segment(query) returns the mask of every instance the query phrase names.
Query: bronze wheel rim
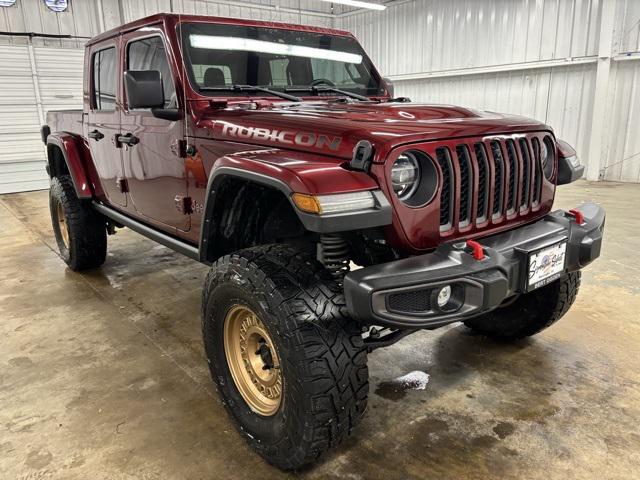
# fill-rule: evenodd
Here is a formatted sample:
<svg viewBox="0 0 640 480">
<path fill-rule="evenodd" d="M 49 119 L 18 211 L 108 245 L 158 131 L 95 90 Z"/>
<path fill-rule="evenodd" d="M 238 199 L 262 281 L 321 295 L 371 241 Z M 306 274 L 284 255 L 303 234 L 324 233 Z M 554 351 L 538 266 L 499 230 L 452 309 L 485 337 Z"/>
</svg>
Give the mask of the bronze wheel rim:
<svg viewBox="0 0 640 480">
<path fill-rule="evenodd" d="M 224 345 L 226 360 L 236 387 L 247 404 L 254 412 L 264 416 L 272 416 L 277 412 L 282 400 L 282 375 L 279 358 L 274 344 L 263 322 L 251 309 L 242 305 L 234 305 L 227 313 L 224 324 Z"/>
<path fill-rule="evenodd" d="M 67 221 L 62 202 L 58 200 L 56 203 L 57 220 L 60 233 L 65 248 L 69 249 L 70 241 Z"/>
</svg>

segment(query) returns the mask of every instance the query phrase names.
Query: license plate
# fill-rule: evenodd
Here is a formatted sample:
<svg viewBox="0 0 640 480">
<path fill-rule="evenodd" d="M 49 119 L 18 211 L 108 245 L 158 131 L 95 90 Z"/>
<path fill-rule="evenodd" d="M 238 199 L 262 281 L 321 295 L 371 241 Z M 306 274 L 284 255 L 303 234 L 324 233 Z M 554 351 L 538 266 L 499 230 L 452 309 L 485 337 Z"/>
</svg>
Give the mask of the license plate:
<svg viewBox="0 0 640 480">
<path fill-rule="evenodd" d="M 548 284 L 559 278 L 563 272 L 565 266 L 566 242 L 561 242 L 529 254 L 528 275 L 527 290 L 533 290 Z"/>
</svg>

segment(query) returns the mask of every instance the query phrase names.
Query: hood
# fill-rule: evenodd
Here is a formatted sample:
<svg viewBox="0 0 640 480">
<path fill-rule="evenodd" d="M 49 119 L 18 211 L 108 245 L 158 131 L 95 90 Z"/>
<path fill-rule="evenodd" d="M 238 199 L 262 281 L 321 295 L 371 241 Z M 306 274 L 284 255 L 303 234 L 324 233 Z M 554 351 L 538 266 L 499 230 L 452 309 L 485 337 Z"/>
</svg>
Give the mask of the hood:
<svg viewBox="0 0 640 480">
<path fill-rule="evenodd" d="M 391 103 L 319 101 L 288 104 L 259 101 L 230 104 L 221 109 L 208 108 L 203 110 L 197 126 L 205 130 L 206 137 L 269 147 L 285 148 L 351 159 L 354 147 L 360 140 L 367 140 L 372 143 L 376 152 L 376 161 L 381 163 L 392 148 L 406 143 L 463 137 L 493 135 L 551 129 L 540 122 L 524 117 L 470 109 L 451 105 L 436 105 L 405 103 Z"/>
</svg>

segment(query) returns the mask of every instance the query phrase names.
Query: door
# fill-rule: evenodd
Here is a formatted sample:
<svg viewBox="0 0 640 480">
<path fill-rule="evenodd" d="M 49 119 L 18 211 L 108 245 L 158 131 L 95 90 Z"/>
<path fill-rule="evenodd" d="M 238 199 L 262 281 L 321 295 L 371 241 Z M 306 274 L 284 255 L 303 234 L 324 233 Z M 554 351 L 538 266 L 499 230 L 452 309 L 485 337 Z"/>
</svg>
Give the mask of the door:
<svg viewBox="0 0 640 480">
<path fill-rule="evenodd" d="M 184 207 L 187 203 L 187 182 L 184 158 L 180 158 L 178 144 L 183 138 L 183 122 L 156 118 L 149 109 L 129 109 L 125 99 L 121 122 L 121 134 L 136 137 L 137 143 L 130 145 L 123 145 L 123 158 L 125 173 L 128 183 L 130 199 L 135 213 L 154 223 L 184 231 L 190 230 L 190 214 Z M 165 41 L 160 35 L 137 31 L 123 36 L 125 69 L 138 71 L 149 70 L 159 71 L 162 78 L 165 102 L 164 108 L 177 108 L 177 100 L 172 71 L 168 58 Z"/>
<path fill-rule="evenodd" d="M 90 71 L 90 106 L 87 116 L 87 127 L 85 132 L 95 165 L 107 200 L 114 205 L 126 206 L 127 202 L 125 177 L 123 169 L 121 149 L 116 147 L 116 136 L 120 133 L 121 108 L 119 91 L 119 57 L 118 46 L 115 40 L 109 41 L 92 47 L 91 52 Z"/>
</svg>

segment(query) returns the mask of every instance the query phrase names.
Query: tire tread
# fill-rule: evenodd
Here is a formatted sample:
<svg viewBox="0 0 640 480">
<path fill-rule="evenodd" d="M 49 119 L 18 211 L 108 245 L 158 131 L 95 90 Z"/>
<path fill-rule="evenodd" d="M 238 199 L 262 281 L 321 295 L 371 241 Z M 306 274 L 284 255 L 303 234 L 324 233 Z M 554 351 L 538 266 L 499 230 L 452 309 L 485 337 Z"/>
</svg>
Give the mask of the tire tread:
<svg viewBox="0 0 640 480">
<path fill-rule="evenodd" d="M 54 232 L 57 232 L 53 200 L 59 198 L 65 210 L 66 219 L 68 224 L 71 245 L 69 251 L 65 248 L 61 238 L 56 233 L 56 238 L 62 257 L 70 268 L 75 271 L 98 267 L 103 264 L 106 258 L 107 245 L 106 228 L 104 218 L 87 204 L 78 198 L 71 177 L 67 175 L 62 175 L 53 178 L 51 182 L 51 213 L 54 224 Z"/>
<path fill-rule="evenodd" d="M 290 371 L 296 371 L 297 380 L 293 386 L 302 390 L 298 393 L 309 407 L 306 417 L 295 422 L 302 430 L 296 441 L 287 437 L 279 445 L 268 445 L 248 439 L 254 448 L 273 464 L 287 470 L 299 468 L 316 460 L 326 451 L 341 442 L 361 420 L 366 409 L 368 390 L 367 352 L 362 340 L 359 326 L 349 318 L 341 287 L 331 278 L 323 267 L 304 250 L 287 245 L 277 244 L 251 248 L 220 258 L 212 267 L 207 277 L 203 294 L 203 322 L 210 294 L 221 284 L 237 273 L 252 291 L 263 292 L 259 301 L 268 303 L 268 309 L 281 319 L 278 332 L 290 349 Z"/>
<path fill-rule="evenodd" d="M 466 321 L 465 325 L 477 333 L 494 338 L 508 341 L 515 340 L 534 335 L 551 326 L 563 317 L 574 303 L 581 283 L 581 272 L 577 271 L 566 274 L 556 281 L 537 290 L 523 295 L 511 304 Z"/>
</svg>

